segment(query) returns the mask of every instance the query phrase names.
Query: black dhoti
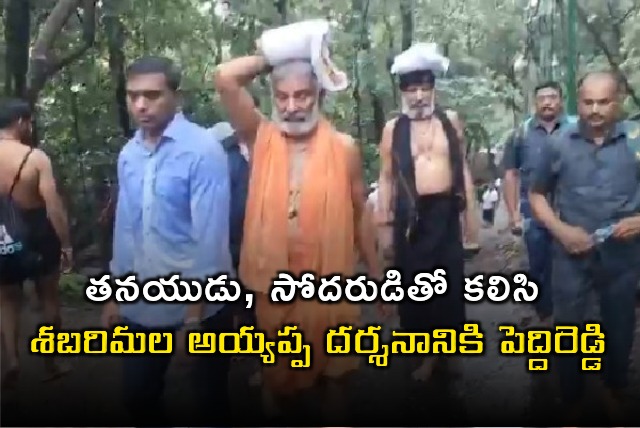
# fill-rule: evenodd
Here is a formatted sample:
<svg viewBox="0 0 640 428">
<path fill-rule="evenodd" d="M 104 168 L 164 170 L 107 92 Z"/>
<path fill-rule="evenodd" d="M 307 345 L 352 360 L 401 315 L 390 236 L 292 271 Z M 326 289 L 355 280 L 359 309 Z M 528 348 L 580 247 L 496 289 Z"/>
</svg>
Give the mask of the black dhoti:
<svg viewBox="0 0 640 428">
<path fill-rule="evenodd" d="M 459 216 L 459 199 L 451 194 L 433 194 L 435 195 L 419 196 L 416 202 L 416 218 L 413 224 L 410 239 L 400 239 L 396 246 L 395 266 L 401 271 L 405 297 L 398 309 L 401 327 L 408 330 L 428 331 L 435 328 L 459 328 L 465 321 L 465 305 L 463 297 L 464 287 L 464 254 Z M 447 291 L 442 295 L 435 294 L 431 299 L 425 302 L 414 302 L 405 296 L 410 286 L 416 285 L 413 280 L 416 275 L 423 272 L 431 273 L 440 267 L 446 271 Z"/>
</svg>

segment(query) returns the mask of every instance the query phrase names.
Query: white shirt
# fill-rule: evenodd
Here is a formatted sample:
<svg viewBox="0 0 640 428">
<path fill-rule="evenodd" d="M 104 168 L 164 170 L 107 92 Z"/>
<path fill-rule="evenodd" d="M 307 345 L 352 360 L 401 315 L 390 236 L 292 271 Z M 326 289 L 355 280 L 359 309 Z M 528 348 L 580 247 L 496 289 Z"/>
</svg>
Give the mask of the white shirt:
<svg viewBox="0 0 640 428">
<path fill-rule="evenodd" d="M 489 189 L 484 192 L 484 193 L 482 197 L 482 208 L 486 210 L 486 209 L 490 209 L 494 208 L 494 204 L 498 202 L 499 198 L 497 190 L 493 189 Z"/>
</svg>

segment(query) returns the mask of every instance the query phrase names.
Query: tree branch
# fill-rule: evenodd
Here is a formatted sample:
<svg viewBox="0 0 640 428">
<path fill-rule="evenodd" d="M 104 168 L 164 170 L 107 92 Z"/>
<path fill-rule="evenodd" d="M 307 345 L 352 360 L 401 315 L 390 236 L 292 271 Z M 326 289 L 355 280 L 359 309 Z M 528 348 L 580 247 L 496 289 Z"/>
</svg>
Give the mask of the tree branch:
<svg viewBox="0 0 640 428">
<path fill-rule="evenodd" d="M 29 98 L 34 102 L 39 92 L 44 86 L 47 80 L 63 68 L 79 58 L 92 46 L 95 40 L 95 0 L 58 0 L 39 32 L 33 47 L 31 57 L 29 87 Z M 53 49 L 56 40 L 61 33 L 65 25 L 78 7 L 82 7 L 84 11 L 84 18 L 82 22 L 82 45 L 75 49 L 64 57 L 58 60 L 54 60 Z"/>
<path fill-rule="evenodd" d="M 626 76 L 621 70 L 617 61 L 617 60 L 603 39 L 600 30 L 593 25 L 589 20 L 587 15 L 580 5 L 577 3 L 577 11 L 578 17 L 582 23 L 586 28 L 592 37 L 597 47 L 603 52 L 611 68 L 619 75 L 622 82 L 625 87 L 627 93 L 632 99 L 634 103 L 637 107 L 640 107 L 640 99 L 631 85 L 630 85 Z"/>
<path fill-rule="evenodd" d="M 625 22 L 631 15 L 632 14 L 636 12 L 640 9 L 640 4 L 637 4 L 637 3 L 632 6 L 621 16 L 615 21 L 615 25 L 623 25 Z"/>
<path fill-rule="evenodd" d="M 96 9 L 95 0 L 82 0 L 84 13 L 83 15 L 84 19 L 81 20 L 82 26 L 82 41 L 81 45 L 59 60 L 52 68 L 52 75 L 60 71 L 60 70 L 74 62 L 81 57 L 92 47 L 95 42 L 96 28 Z"/>
</svg>

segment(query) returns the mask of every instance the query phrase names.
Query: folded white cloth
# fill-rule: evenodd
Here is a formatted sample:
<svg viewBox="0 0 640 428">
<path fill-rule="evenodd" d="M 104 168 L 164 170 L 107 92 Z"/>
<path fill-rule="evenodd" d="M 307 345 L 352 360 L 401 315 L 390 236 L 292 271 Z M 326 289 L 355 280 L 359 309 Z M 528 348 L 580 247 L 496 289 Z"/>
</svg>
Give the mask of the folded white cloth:
<svg viewBox="0 0 640 428">
<path fill-rule="evenodd" d="M 230 136 L 234 134 L 234 130 L 229 122 L 219 122 L 210 128 L 210 132 L 219 140 L 221 141 Z"/>
<path fill-rule="evenodd" d="M 391 70 L 391 74 L 404 74 L 416 71 L 430 70 L 435 73 L 443 73 L 447 71 L 450 62 L 449 59 L 440 54 L 437 49 L 437 44 L 433 43 L 417 43 L 395 57 Z"/>
<path fill-rule="evenodd" d="M 349 83 L 346 74 L 338 69 L 331 60 L 329 52 L 330 28 L 328 21 L 320 19 L 315 19 L 295 23 L 265 31 L 259 41 L 260 49 L 270 65 L 275 66 L 293 60 L 308 60 L 312 65 L 315 73 L 324 89 L 331 91 L 340 91 L 346 89 Z"/>
</svg>

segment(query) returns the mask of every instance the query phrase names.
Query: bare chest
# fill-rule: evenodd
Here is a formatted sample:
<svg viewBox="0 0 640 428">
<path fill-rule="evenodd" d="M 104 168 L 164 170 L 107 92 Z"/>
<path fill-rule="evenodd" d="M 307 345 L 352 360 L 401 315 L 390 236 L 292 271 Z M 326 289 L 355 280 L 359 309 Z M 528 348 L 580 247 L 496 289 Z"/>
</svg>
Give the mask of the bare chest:
<svg viewBox="0 0 640 428">
<path fill-rule="evenodd" d="M 305 162 L 307 158 L 307 151 L 305 146 L 299 147 L 296 145 L 291 145 L 288 149 L 288 167 L 289 185 L 288 204 L 289 202 L 288 215 L 291 227 L 295 227 L 300 205 L 300 201 L 301 187 L 303 179 L 303 174 Z"/>
<path fill-rule="evenodd" d="M 415 160 L 424 158 L 428 159 L 444 157 L 448 157 L 449 152 L 448 142 L 440 121 L 433 120 L 428 122 L 416 122 L 411 124 L 411 150 L 412 156 Z"/>
</svg>

